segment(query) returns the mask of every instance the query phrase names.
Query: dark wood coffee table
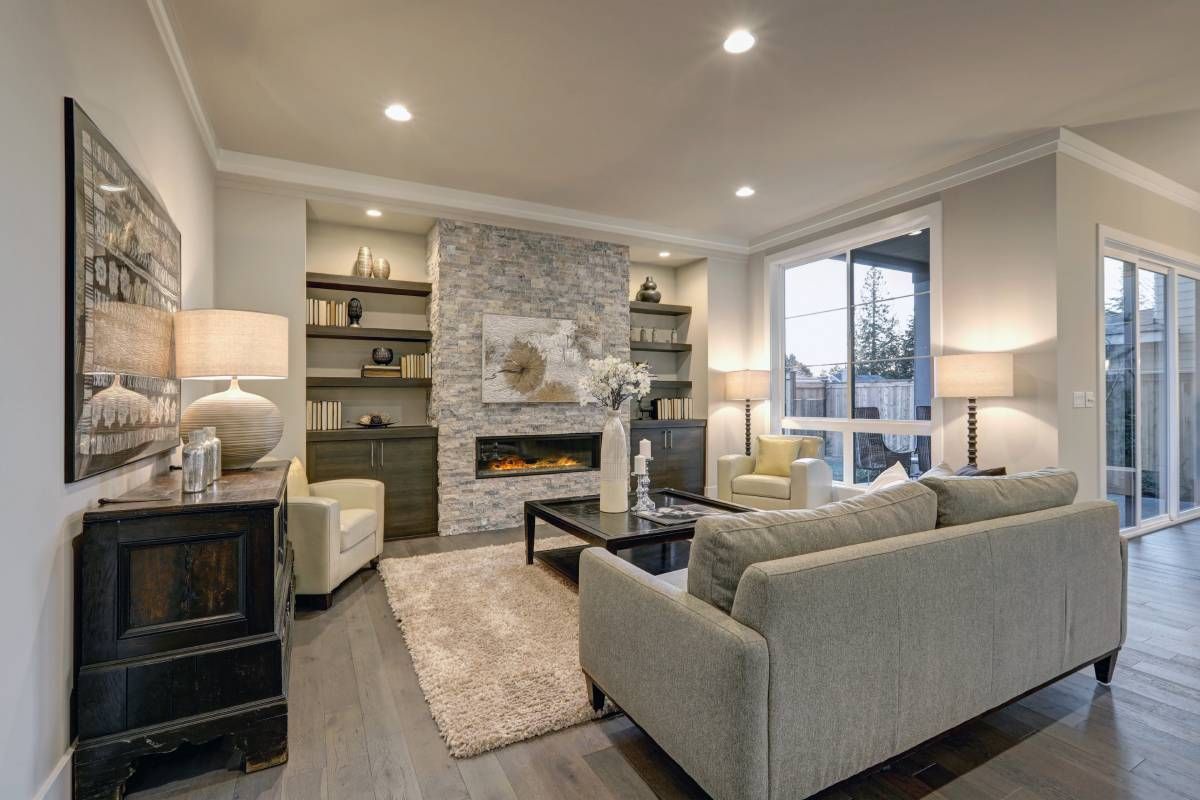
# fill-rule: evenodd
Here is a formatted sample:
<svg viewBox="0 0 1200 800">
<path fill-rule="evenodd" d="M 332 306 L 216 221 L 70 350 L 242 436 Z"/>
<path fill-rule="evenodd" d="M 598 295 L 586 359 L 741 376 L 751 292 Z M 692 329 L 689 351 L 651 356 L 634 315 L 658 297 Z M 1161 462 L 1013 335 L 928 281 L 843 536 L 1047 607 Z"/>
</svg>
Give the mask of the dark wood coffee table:
<svg viewBox="0 0 1200 800">
<path fill-rule="evenodd" d="M 535 557 L 577 584 L 579 556 L 586 547 L 599 546 L 628 560 L 652 574 L 661 574 L 686 567 L 696 521 L 674 524 L 662 524 L 639 517 L 632 512 L 608 513 L 599 511 L 599 495 L 592 495 L 557 499 L 526 501 L 524 506 L 526 562 L 531 565 Z M 650 493 L 656 507 L 675 505 L 699 504 L 730 513 L 747 513 L 755 509 L 673 489 L 664 489 Z M 585 540 L 585 545 L 534 551 L 535 527 L 537 518 Z M 631 494 L 630 507 L 635 502 Z"/>
</svg>

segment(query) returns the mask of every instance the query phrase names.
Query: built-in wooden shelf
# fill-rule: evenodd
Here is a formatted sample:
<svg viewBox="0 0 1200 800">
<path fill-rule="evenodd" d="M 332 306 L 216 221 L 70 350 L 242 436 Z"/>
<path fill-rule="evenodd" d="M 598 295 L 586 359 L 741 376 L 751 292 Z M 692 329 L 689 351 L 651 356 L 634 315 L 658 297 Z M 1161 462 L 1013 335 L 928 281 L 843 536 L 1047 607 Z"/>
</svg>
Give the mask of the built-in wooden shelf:
<svg viewBox="0 0 1200 800">
<path fill-rule="evenodd" d="M 652 379 L 651 389 L 691 389 L 693 384 L 691 380 L 674 380 Z"/>
<path fill-rule="evenodd" d="M 651 342 L 631 340 L 630 345 L 630 351 L 637 351 L 676 352 L 688 352 L 692 350 L 692 344 L 678 342 L 674 343 L 656 342 Z"/>
<path fill-rule="evenodd" d="M 314 431 L 307 431 L 306 435 L 309 442 L 358 440 L 382 439 L 389 438 L 432 438 L 437 436 L 437 427 L 422 425 L 398 426 L 382 428 L 349 427 L 336 430 Z"/>
<path fill-rule="evenodd" d="M 416 342 L 429 342 L 432 338 L 429 330 L 417 330 L 337 326 L 328 326 L 306 325 L 306 334 L 307 338 L 324 339 Z"/>
<path fill-rule="evenodd" d="M 308 272 L 306 276 L 306 286 L 312 288 L 421 297 L 428 297 L 433 289 L 431 283 L 410 281 L 388 280 L 322 273 Z"/>
<path fill-rule="evenodd" d="M 643 419 L 639 419 L 635 418 L 630 420 L 630 425 L 631 429 L 674 427 L 682 428 L 697 427 L 703 427 L 707 424 L 705 419 L 660 420 L 655 420 L 647 418 Z"/>
<path fill-rule="evenodd" d="M 675 305 L 637 301 L 630 301 L 630 312 L 640 314 L 663 316 L 685 316 L 692 314 L 692 308 L 689 306 Z"/>
<path fill-rule="evenodd" d="M 362 377 L 354 377 L 307 377 L 306 386 L 310 388 L 410 388 L 430 387 L 432 383 L 431 378 Z"/>
</svg>

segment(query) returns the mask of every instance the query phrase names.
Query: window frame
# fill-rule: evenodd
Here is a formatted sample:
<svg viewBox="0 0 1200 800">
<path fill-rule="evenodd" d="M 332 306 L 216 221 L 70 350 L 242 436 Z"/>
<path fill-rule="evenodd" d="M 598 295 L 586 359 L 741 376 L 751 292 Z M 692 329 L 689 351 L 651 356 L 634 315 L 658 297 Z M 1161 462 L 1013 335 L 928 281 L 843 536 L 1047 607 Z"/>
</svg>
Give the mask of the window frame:
<svg viewBox="0 0 1200 800">
<path fill-rule="evenodd" d="M 765 260 L 769 293 L 769 330 L 771 365 L 770 429 L 776 433 L 789 429 L 815 430 L 841 435 L 844 459 L 842 484 L 853 484 L 854 433 L 876 433 L 907 436 L 929 436 L 931 441 L 931 462 L 937 463 L 943 460 L 942 405 L 937 397 L 931 399 L 930 420 L 871 420 L 848 417 L 784 417 L 783 412 L 784 386 L 784 340 L 786 324 L 784 282 L 787 269 L 842 254 L 847 256 L 847 269 L 852 279 L 851 251 L 920 228 L 928 228 L 930 232 L 930 345 L 929 356 L 931 361 L 942 353 L 942 209 L 940 201 L 900 213 L 770 255 Z M 854 325 L 852 307 L 847 309 L 847 371 L 852 369 L 852 333 Z M 853 398 L 849 397 L 847 405 L 849 413 L 853 414 Z M 848 380 L 847 392 L 853 392 L 853 380 Z"/>
<path fill-rule="evenodd" d="M 1121 529 L 1122 535 L 1137 536 L 1200 517 L 1200 505 L 1180 512 L 1179 437 L 1180 429 L 1178 326 L 1178 276 L 1188 277 L 1200 283 L 1200 256 L 1103 225 L 1097 225 L 1096 288 L 1095 309 L 1097 316 L 1098 353 L 1096 393 L 1097 419 L 1098 486 L 1101 497 L 1106 497 L 1108 460 L 1107 445 L 1107 417 L 1104 295 L 1105 289 L 1105 259 L 1112 258 L 1134 264 L 1135 271 L 1143 269 L 1166 276 L 1166 305 L 1167 321 L 1164 345 L 1167 361 L 1167 446 L 1165 471 L 1168 475 L 1166 513 L 1146 519 L 1142 518 L 1141 472 L 1142 460 L 1140 440 L 1135 443 L 1134 454 L 1136 475 L 1134 500 L 1135 524 Z M 1139 372 L 1134 383 L 1136 431 L 1141 423 L 1141 384 Z M 1140 359 L 1140 326 L 1134 324 L 1134 349 Z"/>
</svg>

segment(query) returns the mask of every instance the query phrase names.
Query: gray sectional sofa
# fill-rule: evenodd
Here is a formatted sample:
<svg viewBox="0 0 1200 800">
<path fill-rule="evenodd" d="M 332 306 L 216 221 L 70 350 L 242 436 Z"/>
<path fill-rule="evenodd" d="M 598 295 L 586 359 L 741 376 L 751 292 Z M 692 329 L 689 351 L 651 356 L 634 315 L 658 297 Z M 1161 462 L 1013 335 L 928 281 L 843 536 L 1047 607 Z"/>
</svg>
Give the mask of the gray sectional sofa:
<svg viewBox="0 0 1200 800">
<path fill-rule="evenodd" d="M 580 562 L 580 659 L 598 704 L 607 694 L 714 798 L 802 798 L 895 756 L 967 720 L 1092 663 L 1101 681 L 1109 682 L 1125 632 L 1125 554 L 1115 505 L 1100 501 L 1075 503 L 1075 475 L 1053 469 L 999 478 L 927 477 L 811 510 L 771 511 L 706 519 L 698 522 L 688 571 L 654 577 L 598 547 L 585 551 Z"/>
</svg>

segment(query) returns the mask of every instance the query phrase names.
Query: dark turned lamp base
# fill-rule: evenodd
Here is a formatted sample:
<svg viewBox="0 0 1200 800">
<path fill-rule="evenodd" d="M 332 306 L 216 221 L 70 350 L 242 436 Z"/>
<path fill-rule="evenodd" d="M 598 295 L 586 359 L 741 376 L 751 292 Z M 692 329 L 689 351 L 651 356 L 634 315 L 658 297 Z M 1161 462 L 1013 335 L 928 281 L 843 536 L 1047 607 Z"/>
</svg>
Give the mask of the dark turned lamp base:
<svg viewBox="0 0 1200 800">
<path fill-rule="evenodd" d="M 977 399 L 974 397 L 967 397 L 967 466 L 977 467 Z"/>
<path fill-rule="evenodd" d="M 752 455 L 751 424 L 751 400 L 746 398 L 745 403 L 745 455 L 749 456 Z"/>
</svg>

